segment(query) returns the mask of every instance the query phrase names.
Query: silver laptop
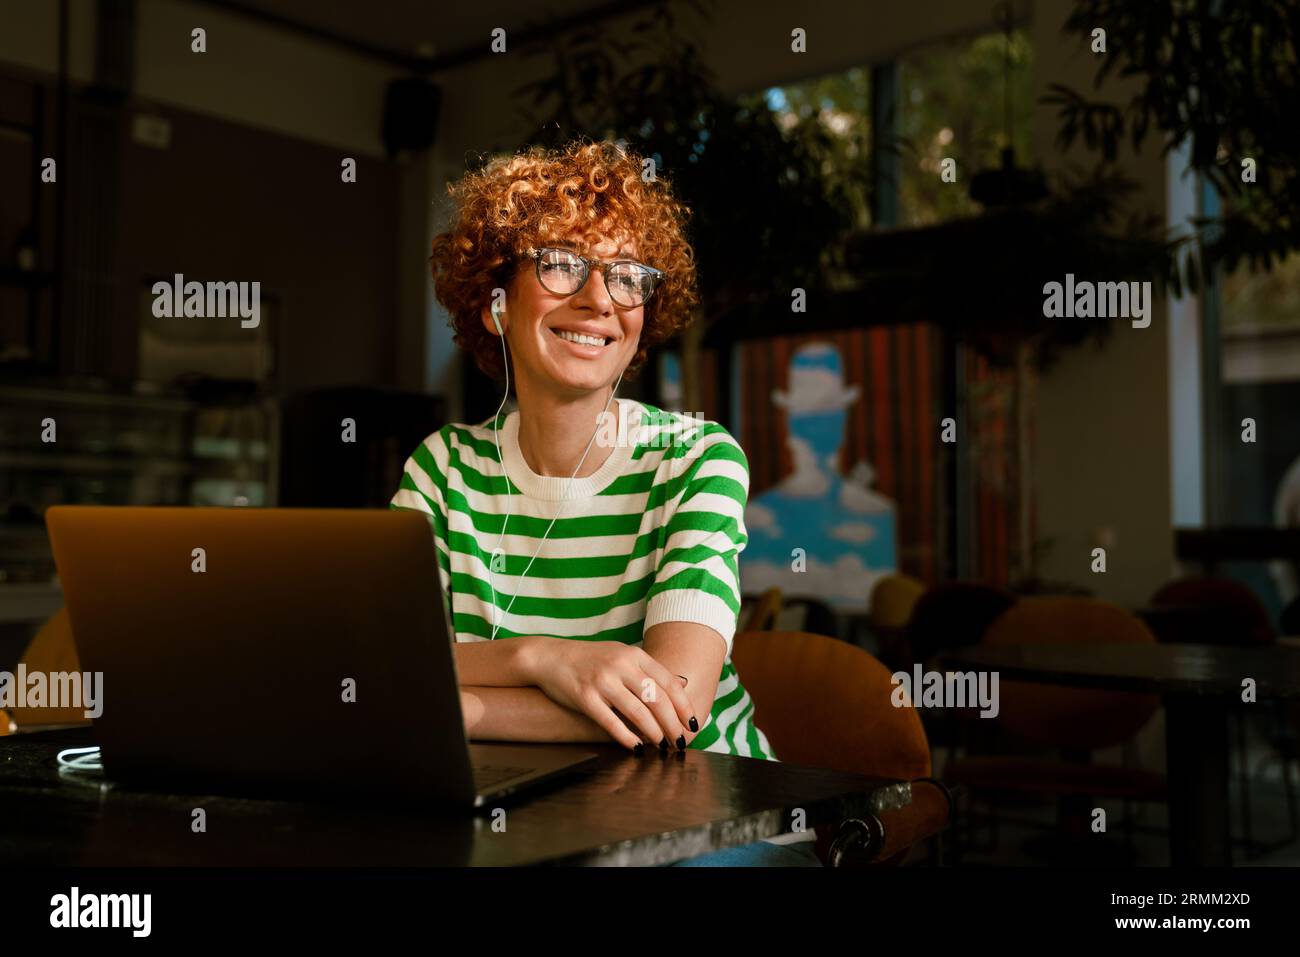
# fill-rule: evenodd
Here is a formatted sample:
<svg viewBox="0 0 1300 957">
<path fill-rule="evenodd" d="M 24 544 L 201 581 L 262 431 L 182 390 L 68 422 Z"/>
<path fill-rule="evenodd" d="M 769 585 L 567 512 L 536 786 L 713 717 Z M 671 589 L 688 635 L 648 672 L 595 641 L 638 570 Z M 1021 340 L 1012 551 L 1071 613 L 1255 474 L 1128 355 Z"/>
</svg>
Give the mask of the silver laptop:
<svg viewBox="0 0 1300 957">
<path fill-rule="evenodd" d="M 448 618 L 440 587 L 430 526 L 426 516 L 411 511 L 57 506 L 47 510 L 46 520 L 82 671 L 102 673 L 102 713 L 93 723 L 107 777 L 177 790 L 330 800 L 356 798 L 407 805 L 488 806 L 566 773 L 588 767 L 598 753 L 573 745 L 467 743 L 464 730 Z"/>
</svg>

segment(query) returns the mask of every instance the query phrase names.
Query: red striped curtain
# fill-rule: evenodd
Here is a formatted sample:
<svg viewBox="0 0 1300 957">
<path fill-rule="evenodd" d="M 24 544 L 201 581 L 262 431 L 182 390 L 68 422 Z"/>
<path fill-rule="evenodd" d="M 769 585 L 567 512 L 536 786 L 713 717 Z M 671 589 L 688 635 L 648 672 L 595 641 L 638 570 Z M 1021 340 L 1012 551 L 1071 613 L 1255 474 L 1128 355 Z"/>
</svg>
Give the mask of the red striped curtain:
<svg viewBox="0 0 1300 957">
<path fill-rule="evenodd" d="M 1021 554 L 1021 500 L 1033 490 L 1022 487 L 1017 421 L 1018 403 L 1023 402 L 1032 410 L 1034 380 L 1031 373 L 1023 383 L 1028 394 L 1019 395 L 1015 368 L 993 368 L 985 358 L 965 349 L 961 351 L 966 366 L 968 431 L 970 436 L 970 474 L 973 509 L 969 561 L 972 579 L 1005 587 L 1025 573 L 1030 556 Z M 1027 541 L 1034 542 L 1034 507 L 1031 499 L 1026 510 Z M 1031 427 L 1029 448 L 1033 440 Z"/>
</svg>

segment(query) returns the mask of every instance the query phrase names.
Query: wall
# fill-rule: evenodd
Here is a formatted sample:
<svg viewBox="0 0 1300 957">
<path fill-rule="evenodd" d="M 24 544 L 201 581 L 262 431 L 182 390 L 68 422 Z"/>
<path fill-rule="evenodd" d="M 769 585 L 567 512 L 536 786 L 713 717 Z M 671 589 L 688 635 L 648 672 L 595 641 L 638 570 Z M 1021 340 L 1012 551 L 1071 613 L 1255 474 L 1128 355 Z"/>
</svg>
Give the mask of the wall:
<svg viewBox="0 0 1300 957">
<path fill-rule="evenodd" d="M 28 71 L 58 74 L 58 0 L 0 0 L 0 63 L 7 63 Z M 95 47 L 95 0 L 69 0 L 69 73 L 72 80 L 86 83 L 93 78 Z"/>
<path fill-rule="evenodd" d="M 384 155 L 379 131 L 385 83 L 400 72 L 389 66 L 210 6 L 178 0 L 136 0 L 136 95 L 140 101 L 177 106 L 199 113 L 374 157 Z M 0 0 L 0 62 L 42 73 L 57 74 L 58 0 Z M 94 75 L 96 0 L 70 0 L 70 77 L 76 82 L 89 83 Z M 207 31 L 207 52 L 201 56 L 190 51 L 190 31 L 199 26 Z"/>
<path fill-rule="evenodd" d="M 172 146 L 163 152 L 123 138 L 121 169 L 121 203 L 115 272 L 116 315 L 126 316 L 139 307 L 140 284 L 149 276 L 179 272 L 195 279 L 261 281 L 263 295 L 277 296 L 284 307 L 278 334 L 282 355 L 282 386 L 286 391 L 336 384 L 392 382 L 395 368 L 398 289 L 398 220 L 401 181 L 397 169 L 382 161 L 359 156 L 357 183 L 341 184 L 338 150 L 174 108 L 156 110 L 172 122 Z"/>
<path fill-rule="evenodd" d="M 429 295 L 426 264 L 420 251 L 427 228 L 428 181 L 422 161 L 388 162 L 380 139 L 384 86 L 398 70 L 208 6 L 175 0 L 137 0 L 135 91 L 111 139 L 115 156 L 104 156 L 98 143 L 82 156 L 96 156 L 118 191 L 111 199 L 96 177 L 78 176 L 78 135 L 74 128 L 61 178 L 68 190 L 70 226 L 84 229 L 88 221 L 108 224 L 99 262 L 69 258 L 69 274 L 80 260 L 79 295 L 70 295 L 72 336 L 87 307 L 108 297 L 112 315 L 81 343 L 63 344 L 73 366 L 121 379 L 134 372 L 134 319 L 144 278 L 181 272 L 197 278 L 261 281 L 264 294 L 278 295 L 286 308 L 279 331 L 285 388 L 368 382 L 417 389 L 424 385 L 422 362 Z M 52 95 L 57 63 L 57 2 L 0 0 L 0 70 L 20 81 L 46 83 Z M 71 0 L 70 71 L 74 90 L 94 79 L 96 21 L 93 0 Z M 130 120 L 141 113 L 165 117 L 171 124 L 171 143 L 163 151 L 138 144 L 130 136 Z M 358 183 L 340 183 L 340 162 L 346 155 L 358 161 Z M 191 53 L 190 30 L 205 27 L 208 53 Z"/>
<path fill-rule="evenodd" d="M 1128 321 L 1119 321 L 1100 353 L 1089 346 L 1073 350 L 1039 383 L 1035 469 L 1039 535 L 1055 542 L 1040 571 L 1043 577 L 1082 583 L 1104 598 L 1129 606 L 1142 604 L 1172 573 L 1168 303 L 1157 298 L 1150 327 L 1136 330 Z M 1059 31 L 1071 8 L 1067 0 L 1037 0 L 1032 27 L 1036 94 L 1045 93 L 1049 84 L 1059 81 L 1080 90 L 1090 90 L 1097 59 L 1076 37 L 1065 38 Z M 1149 141 L 1139 156 L 1127 151 L 1121 155 L 1121 167 L 1143 185 L 1134 201 L 1164 216 L 1166 171 L 1158 150 Z M 1090 166 L 1094 158 L 1078 149 L 1062 156 L 1055 144 L 1055 109 L 1040 105 L 1036 111 L 1035 152 L 1046 167 Z M 1090 572 L 1090 551 L 1108 531 L 1114 540 L 1107 550 L 1107 572 L 1103 575 Z M 1125 89 L 1110 83 L 1105 89 L 1116 100 L 1126 93 Z"/>
</svg>

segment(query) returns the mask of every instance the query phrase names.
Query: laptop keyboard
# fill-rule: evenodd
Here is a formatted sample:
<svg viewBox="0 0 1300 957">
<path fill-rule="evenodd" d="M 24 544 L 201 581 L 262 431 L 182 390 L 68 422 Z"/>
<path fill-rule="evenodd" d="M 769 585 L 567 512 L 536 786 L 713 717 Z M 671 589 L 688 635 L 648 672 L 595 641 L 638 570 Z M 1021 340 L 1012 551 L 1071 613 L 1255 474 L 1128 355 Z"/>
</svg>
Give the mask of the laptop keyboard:
<svg viewBox="0 0 1300 957">
<path fill-rule="evenodd" d="M 514 778 L 530 773 L 535 769 L 526 767 L 515 767 L 499 765 L 475 765 L 472 770 L 476 789 L 481 793 Z"/>
</svg>

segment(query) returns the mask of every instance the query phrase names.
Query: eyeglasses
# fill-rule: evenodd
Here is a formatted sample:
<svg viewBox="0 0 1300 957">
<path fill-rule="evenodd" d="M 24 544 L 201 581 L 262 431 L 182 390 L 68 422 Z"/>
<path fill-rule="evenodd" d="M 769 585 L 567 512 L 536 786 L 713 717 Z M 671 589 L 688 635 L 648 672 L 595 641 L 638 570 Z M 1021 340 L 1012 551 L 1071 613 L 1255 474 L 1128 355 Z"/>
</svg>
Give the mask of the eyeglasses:
<svg viewBox="0 0 1300 957">
<path fill-rule="evenodd" d="M 637 307 L 645 303 L 665 276 L 663 272 L 650 266 L 630 260 L 602 261 L 581 255 L 569 249 L 554 247 L 530 248 L 525 251 L 525 256 L 534 260 L 538 280 L 545 289 L 555 295 L 566 296 L 574 294 L 583 288 L 594 266 L 601 270 L 611 298 L 618 305 L 627 308 Z"/>
</svg>

